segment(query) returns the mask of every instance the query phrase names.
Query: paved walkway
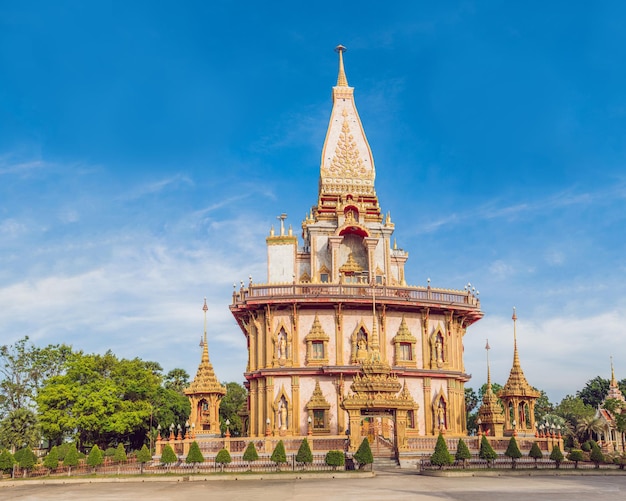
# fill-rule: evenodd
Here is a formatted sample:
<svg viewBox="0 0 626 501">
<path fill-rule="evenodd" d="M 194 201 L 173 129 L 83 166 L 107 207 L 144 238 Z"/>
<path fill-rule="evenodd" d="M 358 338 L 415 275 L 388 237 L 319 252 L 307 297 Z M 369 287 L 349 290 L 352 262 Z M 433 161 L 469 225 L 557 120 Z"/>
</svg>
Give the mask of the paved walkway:
<svg viewBox="0 0 626 501">
<path fill-rule="evenodd" d="M 109 500 L 154 501 L 181 499 L 226 499 L 263 501 L 269 499 L 273 501 L 289 500 L 300 501 L 334 499 L 368 501 L 394 500 L 441 501 L 441 500 L 486 501 L 509 499 L 541 501 L 569 501 L 576 500 L 613 501 L 626 498 L 626 475 L 552 477 L 554 476 L 443 478 L 422 476 L 415 474 L 400 474 L 382 471 L 372 478 L 341 478 L 240 480 L 195 482 L 172 481 L 144 482 L 73 483 L 49 485 L 38 485 L 27 482 L 13 487 L 3 486 L 0 490 L 0 498 L 15 500 L 71 501 L 88 499 L 92 501 Z"/>
</svg>

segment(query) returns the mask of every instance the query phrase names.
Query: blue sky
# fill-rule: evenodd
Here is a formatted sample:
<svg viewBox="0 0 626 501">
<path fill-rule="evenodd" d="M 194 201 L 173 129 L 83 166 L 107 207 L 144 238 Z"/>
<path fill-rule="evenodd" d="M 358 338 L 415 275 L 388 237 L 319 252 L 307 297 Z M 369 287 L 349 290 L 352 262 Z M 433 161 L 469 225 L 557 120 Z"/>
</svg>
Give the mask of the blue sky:
<svg viewBox="0 0 626 501">
<path fill-rule="evenodd" d="M 265 237 L 282 211 L 295 229 L 316 200 L 320 155 L 331 107 L 330 91 L 337 78 L 336 44 L 346 44 L 345 68 L 377 166 L 376 187 L 383 211 L 392 213 L 398 245 L 410 252 L 406 275 L 410 284 L 460 289 L 469 281 L 479 289 L 485 316 L 465 337 L 466 370 L 474 376 L 469 385 L 478 388 L 486 378 L 484 339 L 489 337 L 493 379 L 504 384 L 512 361 L 512 306 L 517 306 L 519 352 L 527 378 L 557 401 L 597 375 L 610 376 L 609 356 L 614 355 L 617 378 L 626 378 L 624 347 L 626 302 L 626 47 L 626 6 L 621 2 L 403 2 L 225 2 L 34 2 L 0 2 L 0 340 L 8 344 L 27 334 L 38 344 L 66 342 L 78 349 L 156 360 L 167 370 L 182 366 L 193 376 L 199 359 L 203 296 L 209 300 L 209 343 L 212 362 L 220 379 L 242 381 L 246 355 L 244 338 L 228 311 L 233 281 L 265 278 Z"/>
</svg>

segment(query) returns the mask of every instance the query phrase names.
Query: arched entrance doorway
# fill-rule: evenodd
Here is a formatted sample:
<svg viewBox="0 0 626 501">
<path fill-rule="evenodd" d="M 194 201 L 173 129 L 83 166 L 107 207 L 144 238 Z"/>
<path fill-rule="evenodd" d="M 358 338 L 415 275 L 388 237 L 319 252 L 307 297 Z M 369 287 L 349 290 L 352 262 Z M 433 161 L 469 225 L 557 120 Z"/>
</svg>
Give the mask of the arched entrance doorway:
<svg viewBox="0 0 626 501">
<path fill-rule="evenodd" d="M 374 457 L 395 457 L 397 452 L 395 414 L 393 409 L 378 410 L 374 409 L 366 409 L 361 411 L 362 420 L 361 431 L 361 436 L 367 438 Z"/>
</svg>

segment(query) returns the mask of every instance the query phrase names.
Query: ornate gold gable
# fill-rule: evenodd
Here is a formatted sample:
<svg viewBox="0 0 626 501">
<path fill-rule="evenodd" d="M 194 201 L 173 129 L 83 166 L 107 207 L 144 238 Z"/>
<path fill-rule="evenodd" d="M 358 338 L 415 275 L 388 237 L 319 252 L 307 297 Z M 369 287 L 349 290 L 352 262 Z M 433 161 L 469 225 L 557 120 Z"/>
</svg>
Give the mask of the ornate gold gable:
<svg viewBox="0 0 626 501">
<path fill-rule="evenodd" d="M 363 271 L 363 269 L 355 260 L 352 252 L 350 252 L 347 260 L 339 269 L 340 272 L 344 274 L 349 273 L 359 273 Z"/>
<path fill-rule="evenodd" d="M 397 333 L 392 340 L 395 349 L 394 358 L 394 365 L 400 365 L 414 367 L 416 366 L 415 347 L 417 340 L 411 333 L 406 323 L 404 315 L 403 315 L 400 326 Z M 408 344 L 408 354 L 404 348 Z"/>
<path fill-rule="evenodd" d="M 309 332 L 305 337 L 305 341 L 307 346 L 306 359 L 307 365 L 328 365 L 328 345 L 329 337 L 323 329 L 317 314 L 316 314 L 311 328 Z"/>
<path fill-rule="evenodd" d="M 316 380 L 315 388 L 310 399 L 305 407 L 311 421 L 311 430 L 314 434 L 325 433 L 330 433 L 330 418 L 329 413 L 331 406 L 324 396 L 320 387 L 319 380 Z"/>
</svg>

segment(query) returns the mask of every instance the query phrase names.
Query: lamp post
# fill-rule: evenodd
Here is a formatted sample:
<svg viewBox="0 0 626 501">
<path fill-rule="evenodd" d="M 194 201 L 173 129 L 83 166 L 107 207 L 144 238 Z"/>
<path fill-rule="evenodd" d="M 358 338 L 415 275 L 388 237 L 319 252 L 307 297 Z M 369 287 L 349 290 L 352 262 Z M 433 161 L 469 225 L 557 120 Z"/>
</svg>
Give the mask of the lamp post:
<svg viewBox="0 0 626 501">
<path fill-rule="evenodd" d="M 226 438 L 230 438 L 231 435 L 229 430 L 230 422 L 228 418 L 225 423 L 226 425 L 226 429 L 225 436 Z"/>
<path fill-rule="evenodd" d="M 307 419 L 308 426 L 307 431 L 307 435 L 310 436 L 312 435 L 312 419 L 310 415 L 309 415 Z"/>
<path fill-rule="evenodd" d="M 162 440 L 161 433 L 161 427 L 159 423 L 157 426 L 157 441 L 161 441 Z"/>
<path fill-rule="evenodd" d="M 513 420 L 512 423 L 513 432 L 513 436 L 517 436 L 516 425 L 516 420 Z"/>
<path fill-rule="evenodd" d="M 538 438 L 539 436 L 539 429 L 538 424 L 539 423 L 535 422 L 535 437 Z"/>
<path fill-rule="evenodd" d="M 185 439 L 189 439 L 189 433 L 190 425 L 189 420 L 187 420 L 185 426 Z"/>
<path fill-rule="evenodd" d="M 271 432 L 270 427 L 270 419 L 269 416 L 266 420 L 266 430 L 265 434 L 266 436 L 270 436 Z"/>
<path fill-rule="evenodd" d="M 175 425 L 172 423 L 171 423 L 169 428 L 170 432 L 169 440 L 174 440 L 175 437 L 174 434 Z"/>
<path fill-rule="evenodd" d="M 192 439 L 195 439 L 195 423 L 192 423 L 191 426 L 191 435 Z"/>
<path fill-rule="evenodd" d="M 177 435 L 177 440 L 182 440 L 182 428 L 180 424 L 180 422 L 177 427 L 178 434 Z"/>
<path fill-rule="evenodd" d="M 480 437 L 482 434 L 482 429 L 481 424 L 482 426 L 482 421 L 480 417 L 479 417 L 476 422 L 478 429 L 478 436 Z"/>
</svg>

